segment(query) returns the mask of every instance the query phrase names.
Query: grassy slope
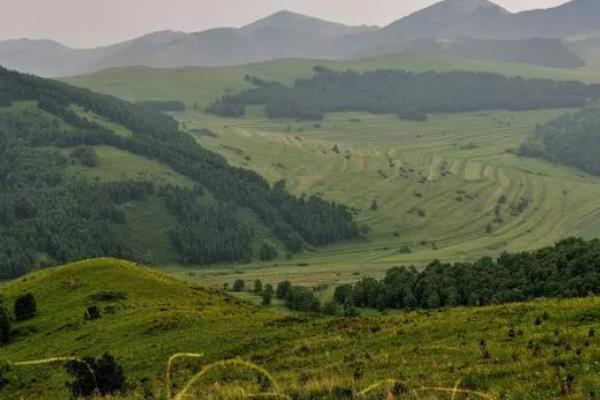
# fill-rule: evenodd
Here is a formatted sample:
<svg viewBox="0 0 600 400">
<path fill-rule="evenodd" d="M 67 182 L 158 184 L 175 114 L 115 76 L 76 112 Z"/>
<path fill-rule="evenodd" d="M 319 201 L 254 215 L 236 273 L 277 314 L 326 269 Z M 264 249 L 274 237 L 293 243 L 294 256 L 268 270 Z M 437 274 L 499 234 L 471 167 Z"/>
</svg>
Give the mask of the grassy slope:
<svg viewBox="0 0 600 400">
<path fill-rule="evenodd" d="M 447 70 L 490 71 L 512 76 L 537 77 L 555 79 L 569 79 L 596 82 L 600 81 L 600 70 L 592 66 L 580 69 L 565 70 L 530 66 L 519 64 L 509 64 L 457 59 L 433 55 L 411 54 L 401 54 L 342 61 L 298 59 L 282 60 L 230 67 L 218 68 L 195 67 L 175 69 L 156 69 L 141 67 L 110 69 L 83 76 L 67 78 L 66 81 L 77 86 L 90 88 L 98 92 L 110 94 L 130 100 L 146 100 L 151 99 L 180 100 L 191 106 L 195 101 L 201 109 L 211 101 L 229 91 L 235 92 L 252 87 L 242 79 L 246 74 L 290 84 L 298 77 L 311 77 L 314 65 L 321 65 L 340 70 L 350 69 L 360 71 L 371 70 L 379 68 L 425 71 L 432 70 L 438 71 Z"/>
<path fill-rule="evenodd" d="M 98 355 L 108 350 L 124 363 L 130 385 L 129 399 L 140 398 L 143 391 L 142 378 L 148 380 L 146 387 L 157 396 L 163 389 L 166 358 L 177 352 L 202 352 L 204 359 L 176 363 L 174 383 L 178 388 L 197 370 L 208 363 L 227 358 L 241 357 L 269 369 L 287 394 L 311 393 L 319 398 L 337 386 L 361 389 L 383 378 L 399 379 L 412 390 L 428 387 L 452 387 L 460 378 L 465 388 L 475 389 L 506 398 L 537 399 L 556 398 L 560 392 L 560 380 L 570 372 L 575 378 L 571 399 L 585 399 L 600 382 L 600 338 L 587 335 L 591 327 L 600 328 L 599 299 L 547 301 L 477 309 L 463 309 L 426 313 L 394 313 L 386 316 L 348 320 L 280 313 L 240 302 L 221 293 L 209 291 L 125 262 L 102 258 L 38 272 L 0 287 L 8 304 L 22 292 L 33 291 L 38 301 L 39 313 L 34 319 L 15 325 L 22 335 L 0 350 L 1 359 L 12 362 L 58 356 Z M 66 398 L 64 382 L 67 378 L 61 365 L 12 367 L 8 375 L 9 383 L 0 393 L 2 399 L 47 399 Z M 127 299 L 111 303 L 100 303 L 101 307 L 114 306 L 115 312 L 94 321 L 83 321 L 83 312 L 99 290 L 123 292 Z M 196 398 L 215 399 L 215 380 L 236 377 L 231 367 L 228 373 L 221 372 L 200 381 Z M 482 339 L 486 340 L 489 357 L 484 357 L 480 344 Z M 545 311 L 548 317 L 541 325 L 533 324 Z M 523 333 L 510 340 L 508 333 L 511 328 Z M 220 385 L 221 392 L 232 393 L 231 385 Z M 436 392 L 440 396 L 426 398 L 451 398 Z"/>
<path fill-rule="evenodd" d="M 217 138 L 197 135 L 203 145 L 224 155 L 231 163 L 256 170 L 271 180 L 286 179 L 293 193 L 321 193 L 327 198 L 346 203 L 360 210 L 358 219 L 370 228 L 369 240 L 325 249 L 292 260 L 263 265 L 204 268 L 195 273 L 196 278 L 218 285 L 238 277 L 276 281 L 284 278 L 307 284 L 355 280 L 358 275 L 377 274 L 397 263 L 423 264 L 435 258 L 457 260 L 540 247 L 568 235 L 597 236 L 600 222 L 600 207 L 596 200 L 600 192 L 600 180 L 573 170 L 537 160 L 521 159 L 505 152 L 518 146 L 531 132 L 533 127 L 565 112 L 565 109 L 516 113 L 492 112 L 432 116 L 426 124 L 401 121 L 392 116 L 375 116 L 364 113 L 331 114 L 320 126 L 292 121 L 267 121 L 257 108 L 251 108 L 248 117 L 237 120 L 217 118 L 192 109 L 176 116 L 193 135 L 194 129 L 208 128 L 218 134 Z M 178 99 L 202 106 L 227 90 L 236 91 L 247 87 L 241 78 L 246 74 L 290 83 L 296 76 L 308 76 L 317 60 L 282 60 L 273 62 L 226 68 L 191 68 L 172 70 L 137 68 L 108 70 L 87 76 L 71 78 L 69 82 L 130 99 Z M 557 70 L 520 65 L 486 63 L 429 56 L 404 54 L 358 60 L 321 62 L 333 68 L 364 70 L 378 68 L 402 68 L 414 70 L 447 69 L 485 70 L 523 76 L 600 81 L 600 69 Z M 502 224 L 492 224 L 492 232 L 487 231 L 494 218 L 494 209 L 500 195 L 506 195 L 509 201 L 502 208 Z M 522 197 L 529 199 L 531 203 L 523 213 L 513 216 L 508 208 Z M 415 207 L 425 210 L 425 218 L 408 212 Z M 170 271 L 189 275 L 189 269 L 171 266 Z M 377 212 L 370 211 L 371 201 L 376 198 L 380 206 Z M 337 143 L 343 153 L 338 155 L 330 150 Z M 410 246 L 411 254 L 401 254 L 399 249 Z M 311 265 L 299 269 L 298 263 Z"/>
</svg>

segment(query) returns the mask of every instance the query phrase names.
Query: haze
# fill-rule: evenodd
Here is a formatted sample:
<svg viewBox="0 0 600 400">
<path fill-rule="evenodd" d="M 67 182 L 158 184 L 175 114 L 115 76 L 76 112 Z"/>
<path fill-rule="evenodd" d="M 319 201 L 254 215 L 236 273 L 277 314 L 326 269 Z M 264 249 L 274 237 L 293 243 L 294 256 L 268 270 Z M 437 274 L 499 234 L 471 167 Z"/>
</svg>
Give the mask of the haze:
<svg viewBox="0 0 600 400">
<path fill-rule="evenodd" d="M 405 15 L 437 2 L 437 0 L 226 0 L 219 1 L 207 0 L 172 0 L 168 2 L 156 0 L 56 0 L 52 1 L 24 0 L 17 2 L 3 0 L 2 11 L 0 15 L 0 40 L 15 38 L 49 38 L 73 47 L 90 47 L 113 43 L 142 35 L 150 32 L 169 29 L 190 32 L 225 26 L 240 26 L 277 11 L 284 9 L 329 20 L 352 25 L 385 25 Z M 547 8 L 562 4 L 566 0 L 497 0 L 496 3 L 514 12 L 536 8 Z"/>
</svg>

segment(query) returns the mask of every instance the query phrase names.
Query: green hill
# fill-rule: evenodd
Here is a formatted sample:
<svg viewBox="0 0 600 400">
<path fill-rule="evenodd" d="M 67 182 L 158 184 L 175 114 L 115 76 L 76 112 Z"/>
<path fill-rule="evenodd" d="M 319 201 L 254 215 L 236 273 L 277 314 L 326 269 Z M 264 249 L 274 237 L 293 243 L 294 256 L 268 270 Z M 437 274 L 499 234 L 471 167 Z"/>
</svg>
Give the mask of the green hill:
<svg viewBox="0 0 600 400">
<path fill-rule="evenodd" d="M 592 399 L 598 386 L 600 343 L 596 333 L 600 319 L 598 298 L 559 301 L 547 300 L 511 305 L 423 312 L 395 312 L 382 316 L 347 319 L 278 312 L 247 304 L 218 291 L 210 291 L 126 262 L 108 259 L 99 259 L 72 264 L 35 273 L 1 286 L 5 305 L 10 305 L 17 296 L 31 292 L 37 300 L 38 311 L 33 319 L 12 324 L 16 335 L 10 343 L 0 347 L 5 382 L 0 390 L 2 399 L 55 399 L 69 397 L 64 382 L 69 380 L 62 362 L 18 366 L 13 363 L 60 357 L 98 356 L 108 351 L 122 363 L 128 382 L 126 395 L 117 398 L 165 398 L 165 373 L 167 358 L 179 352 L 203 353 L 203 358 L 178 359 L 172 364 L 173 392 L 177 393 L 196 372 L 212 363 L 239 357 L 269 371 L 278 386 L 262 384 L 263 390 L 283 392 L 294 399 L 313 398 L 339 400 L 385 379 L 395 381 L 393 393 L 406 392 L 401 398 L 466 398 L 461 391 L 484 392 L 481 397 L 474 394 L 468 398 L 498 399 L 503 398 L 539 399 L 556 398 L 566 394 L 573 399 Z M 218 399 L 237 399 L 260 390 L 261 379 L 247 366 L 225 364 L 197 381 L 189 398 Z M 84 321 L 84 312 L 91 304 L 100 307 L 101 318 Z M 384 383 L 366 399 L 384 399 L 387 387 Z"/>
<path fill-rule="evenodd" d="M 271 255 L 301 252 L 305 249 L 357 237 L 358 230 L 346 206 L 324 201 L 317 196 L 298 198 L 287 193 L 284 181 L 272 186 L 264 179 L 248 169 L 232 167 L 220 156 L 200 146 L 188 135 L 180 130 L 176 121 L 151 109 L 56 82 L 0 69 L 0 277 L 12 277 L 37 267 L 99 256 L 114 256 L 147 262 L 164 262 L 192 264 L 249 261 L 260 256 L 261 249 L 268 248 Z"/>
<path fill-rule="evenodd" d="M 222 68 L 195 67 L 171 69 L 158 69 L 138 67 L 108 69 L 87 75 L 65 78 L 68 83 L 133 101 L 154 100 L 182 100 L 191 108 L 196 102 L 200 110 L 224 93 L 237 92 L 252 88 L 251 84 L 242 80 L 245 75 L 254 76 L 270 81 L 292 84 L 296 78 L 308 78 L 312 76 L 314 65 L 321 65 L 331 69 L 343 71 L 349 69 L 360 72 L 378 69 L 401 69 L 420 72 L 425 71 L 448 71 L 453 70 L 494 72 L 509 76 L 521 76 L 527 78 L 540 78 L 562 80 L 576 80 L 586 82 L 600 82 L 600 69 L 593 67 L 564 70 L 498 62 L 467 60 L 437 55 L 403 53 L 398 54 L 339 61 L 303 59 L 287 59 Z"/>
</svg>

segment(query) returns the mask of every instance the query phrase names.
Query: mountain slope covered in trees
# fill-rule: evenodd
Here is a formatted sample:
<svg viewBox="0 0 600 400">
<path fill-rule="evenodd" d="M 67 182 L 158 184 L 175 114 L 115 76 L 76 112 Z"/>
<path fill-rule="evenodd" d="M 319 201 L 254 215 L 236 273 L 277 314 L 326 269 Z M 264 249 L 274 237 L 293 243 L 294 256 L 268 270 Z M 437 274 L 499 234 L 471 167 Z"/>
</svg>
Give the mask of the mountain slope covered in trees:
<svg viewBox="0 0 600 400">
<path fill-rule="evenodd" d="M 134 222 L 145 224 L 155 218 L 131 218 L 131 206 L 143 210 L 151 199 L 169 224 L 164 228 L 168 244 L 176 254 L 176 261 L 195 264 L 234 261 L 248 261 L 257 254 L 263 237 L 266 245 L 280 246 L 293 253 L 301 251 L 307 246 L 318 246 L 356 237 L 358 232 L 349 210 L 344 206 L 324 201 L 316 196 L 297 198 L 286 193 L 284 181 L 273 186 L 251 170 L 230 167 L 223 158 L 202 148 L 190 136 L 178 130 L 178 123 L 169 117 L 146 108 L 56 82 L 0 69 L 0 191 L 0 276 L 15 276 L 38 266 L 98 256 L 116 256 L 142 260 L 156 245 L 150 238 L 142 248 L 132 249 L 127 240 Z M 169 175 L 183 178 L 176 182 L 163 182 L 141 178 L 120 178 L 107 182 L 89 172 L 98 166 L 98 152 L 107 148 L 169 170 Z M 135 233 L 147 237 L 153 234 L 145 225 Z M 74 164 L 86 173 L 77 175 L 69 174 Z M 182 179 L 190 184 L 180 185 Z M 128 170 L 126 163 L 119 167 Z"/>
</svg>

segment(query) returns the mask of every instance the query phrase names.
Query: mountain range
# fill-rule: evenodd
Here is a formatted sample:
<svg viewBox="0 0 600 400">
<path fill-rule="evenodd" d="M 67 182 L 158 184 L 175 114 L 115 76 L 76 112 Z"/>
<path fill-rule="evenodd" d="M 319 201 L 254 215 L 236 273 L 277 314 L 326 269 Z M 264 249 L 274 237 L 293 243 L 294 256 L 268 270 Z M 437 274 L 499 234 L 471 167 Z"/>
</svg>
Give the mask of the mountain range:
<svg viewBox="0 0 600 400">
<path fill-rule="evenodd" d="M 445 0 L 400 19 L 385 27 L 348 26 L 286 11 L 282 11 L 240 28 L 220 28 L 192 33 L 168 31 L 156 32 L 131 40 L 109 46 L 90 49 L 74 49 L 50 40 L 34 40 L 24 39 L 0 41 L 0 64 L 9 68 L 45 76 L 66 76 L 86 73 L 112 67 L 138 66 L 159 67 L 208 66 L 225 66 L 283 58 L 319 58 L 342 59 L 409 51 L 442 53 L 468 58 L 492 59 L 496 61 L 520 62 L 555 67 L 577 67 L 583 63 L 563 39 L 600 31 L 600 2 L 596 0 L 574 0 L 554 8 L 513 13 L 487 0 Z M 531 56 L 532 51 L 541 47 L 546 54 L 556 54 L 555 58 Z M 484 38 L 492 40 L 481 45 Z"/>
</svg>

